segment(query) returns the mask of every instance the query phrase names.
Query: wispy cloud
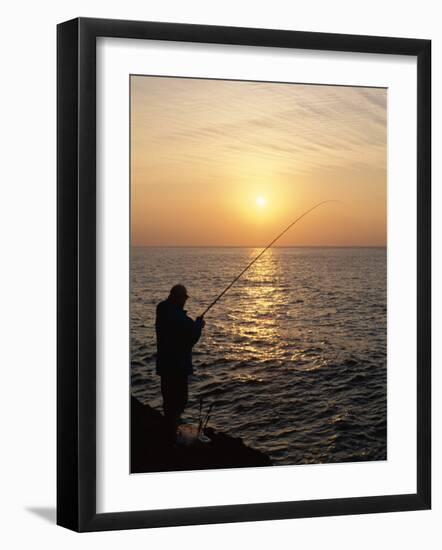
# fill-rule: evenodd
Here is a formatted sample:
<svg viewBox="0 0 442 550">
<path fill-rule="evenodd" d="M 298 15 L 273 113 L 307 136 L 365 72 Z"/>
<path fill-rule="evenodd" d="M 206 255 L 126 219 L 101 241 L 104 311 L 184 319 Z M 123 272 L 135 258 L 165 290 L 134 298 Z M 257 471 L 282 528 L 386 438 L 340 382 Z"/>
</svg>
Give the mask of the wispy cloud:
<svg viewBox="0 0 442 550">
<path fill-rule="evenodd" d="M 134 116 L 138 117 L 137 126 L 143 135 L 137 140 L 150 156 L 160 156 L 185 162 L 196 148 L 205 151 L 205 163 L 228 162 L 232 152 L 248 152 L 251 156 L 264 157 L 277 154 L 279 161 L 291 165 L 296 154 L 296 169 L 323 165 L 348 166 L 354 163 L 370 166 L 385 164 L 386 126 L 386 90 L 375 89 L 281 84 L 277 85 L 233 82 L 175 79 L 138 78 L 132 83 L 137 106 Z"/>
<path fill-rule="evenodd" d="M 148 77 L 132 77 L 132 186 L 166 185 L 170 188 L 206 182 L 223 181 L 225 186 L 230 182 L 261 180 L 274 180 L 275 174 L 315 178 L 332 171 L 336 180 L 345 178 L 361 182 L 367 195 L 379 196 L 379 185 L 385 186 L 385 177 L 377 179 L 371 192 L 366 182 L 367 178 L 386 171 L 387 90 L 350 87 L 260 83 Z"/>
</svg>

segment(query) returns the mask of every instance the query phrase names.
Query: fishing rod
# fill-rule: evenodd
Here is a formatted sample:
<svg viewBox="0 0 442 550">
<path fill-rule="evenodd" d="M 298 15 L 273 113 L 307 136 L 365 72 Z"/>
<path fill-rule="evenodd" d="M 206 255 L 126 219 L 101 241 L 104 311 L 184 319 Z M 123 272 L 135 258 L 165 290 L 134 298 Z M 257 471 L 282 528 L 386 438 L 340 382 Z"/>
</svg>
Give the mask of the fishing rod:
<svg viewBox="0 0 442 550">
<path fill-rule="evenodd" d="M 334 202 L 342 202 L 337 200 L 326 200 L 318 203 L 298 217 L 291 223 L 277 236 L 241 271 L 217 297 L 210 304 L 201 315 L 202 319 L 207 313 L 220 299 L 242 276 L 270 247 L 301 219 L 320 206 L 327 203 Z"/>
</svg>

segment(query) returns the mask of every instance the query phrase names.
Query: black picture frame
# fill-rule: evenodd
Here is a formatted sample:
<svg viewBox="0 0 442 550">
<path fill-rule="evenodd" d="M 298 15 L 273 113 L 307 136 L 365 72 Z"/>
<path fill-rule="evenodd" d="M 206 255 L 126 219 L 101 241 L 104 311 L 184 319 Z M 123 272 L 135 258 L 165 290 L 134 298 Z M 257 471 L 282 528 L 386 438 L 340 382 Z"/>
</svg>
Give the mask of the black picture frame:
<svg viewBox="0 0 442 550">
<path fill-rule="evenodd" d="M 431 40 L 331 34 L 277 30 L 82 18 L 57 25 L 57 131 L 58 229 L 57 252 L 57 327 L 57 523 L 76 532 L 280 519 L 429 509 L 431 505 L 431 332 L 431 260 L 430 256 L 431 236 Z M 96 37 L 108 37 L 286 48 L 415 56 L 417 60 L 417 383 L 417 493 L 366 497 L 234 505 L 108 513 L 96 513 L 96 239 Z"/>
</svg>

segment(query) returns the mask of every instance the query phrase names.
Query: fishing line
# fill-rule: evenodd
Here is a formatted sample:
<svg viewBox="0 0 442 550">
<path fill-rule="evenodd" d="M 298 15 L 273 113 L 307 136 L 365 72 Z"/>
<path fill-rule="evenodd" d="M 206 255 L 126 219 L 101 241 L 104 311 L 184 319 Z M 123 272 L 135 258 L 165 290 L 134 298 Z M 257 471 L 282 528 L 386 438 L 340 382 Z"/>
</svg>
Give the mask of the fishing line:
<svg viewBox="0 0 442 550">
<path fill-rule="evenodd" d="M 199 406 L 199 410 L 198 429 L 198 438 L 200 436 L 203 421 L 202 414 L 203 399 L 201 396 Z"/>
<path fill-rule="evenodd" d="M 212 409 L 213 407 L 213 403 L 211 403 L 206 416 L 205 421 L 202 428 L 202 433 L 204 434 L 207 428 L 208 423 L 210 418 Z"/>
<path fill-rule="evenodd" d="M 241 271 L 217 297 L 206 309 L 202 314 L 201 318 L 205 316 L 207 313 L 220 299 L 242 276 L 267 250 L 281 237 L 292 227 L 299 221 L 308 214 L 320 206 L 324 204 L 333 202 L 342 203 L 338 200 L 327 200 L 319 203 L 315 205 L 297 218 L 291 223 L 277 236 Z"/>
</svg>

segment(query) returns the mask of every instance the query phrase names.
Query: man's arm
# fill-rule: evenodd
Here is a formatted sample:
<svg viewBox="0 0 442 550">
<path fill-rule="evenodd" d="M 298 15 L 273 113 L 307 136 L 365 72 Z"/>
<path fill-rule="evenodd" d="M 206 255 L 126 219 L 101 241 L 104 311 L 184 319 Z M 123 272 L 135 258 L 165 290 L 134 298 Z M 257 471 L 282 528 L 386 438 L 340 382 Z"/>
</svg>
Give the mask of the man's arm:
<svg viewBox="0 0 442 550">
<path fill-rule="evenodd" d="M 189 317 L 186 316 L 186 339 L 189 345 L 193 347 L 197 343 L 201 336 L 202 329 L 205 325 L 205 321 L 200 317 L 199 317 L 194 321 Z"/>
<path fill-rule="evenodd" d="M 192 346 L 196 344 L 200 338 L 201 337 L 202 329 L 203 329 L 205 325 L 205 321 L 202 317 L 198 317 L 193 323 Z"/>
</svg>

